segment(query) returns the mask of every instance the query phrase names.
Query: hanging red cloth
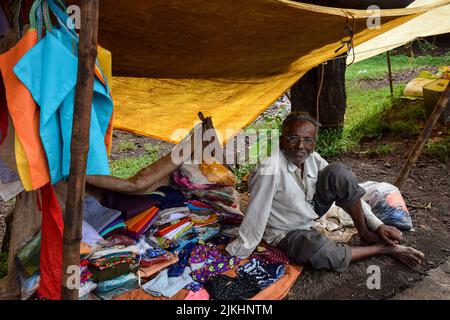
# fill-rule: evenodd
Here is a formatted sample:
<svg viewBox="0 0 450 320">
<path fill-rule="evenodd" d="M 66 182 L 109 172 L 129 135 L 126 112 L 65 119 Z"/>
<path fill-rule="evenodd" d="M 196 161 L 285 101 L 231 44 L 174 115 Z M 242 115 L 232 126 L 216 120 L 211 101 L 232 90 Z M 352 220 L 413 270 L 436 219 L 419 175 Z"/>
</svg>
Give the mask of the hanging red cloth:
<svg viewBox="0 0 450 320">
<path fill-rule="evenodd" d="M 61 206 L 58 201 L 56 194 L 51 184 L 48 184 L 41 188 L 42 204 L 42 234 L 40 260 L 40 284 L 38 292 L 41 296 L 51 300 L 57 300 L 61 299 L 62 264 L 63 246 L 63 230 L 64 226 Z"/>
</svg>

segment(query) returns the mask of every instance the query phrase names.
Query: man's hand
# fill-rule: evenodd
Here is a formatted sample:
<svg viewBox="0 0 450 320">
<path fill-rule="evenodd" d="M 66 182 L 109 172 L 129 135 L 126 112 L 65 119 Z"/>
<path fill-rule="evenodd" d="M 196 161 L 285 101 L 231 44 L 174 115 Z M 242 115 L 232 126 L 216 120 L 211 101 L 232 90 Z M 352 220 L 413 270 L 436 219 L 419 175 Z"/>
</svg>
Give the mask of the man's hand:
<svg viewBox="0 0 450 320">
<path fill-rule="evenodd" d="M 376 230 L 376 232 L 379 236 L 384 244 L 392 246 L 398 244 L 402 239 L 402 232 L 396 228 L 391 226 L 389 226 L 382 224 Z"/>
<path fill-rule="evenodd" d="M 359 232 L 359 235 L 361 242 L 362 245 L 371 245 L 382 242 L 381 241 L 380 236 L 376 233 L 369 230 L 367 230 L 363 232 Z"/>
</svg>

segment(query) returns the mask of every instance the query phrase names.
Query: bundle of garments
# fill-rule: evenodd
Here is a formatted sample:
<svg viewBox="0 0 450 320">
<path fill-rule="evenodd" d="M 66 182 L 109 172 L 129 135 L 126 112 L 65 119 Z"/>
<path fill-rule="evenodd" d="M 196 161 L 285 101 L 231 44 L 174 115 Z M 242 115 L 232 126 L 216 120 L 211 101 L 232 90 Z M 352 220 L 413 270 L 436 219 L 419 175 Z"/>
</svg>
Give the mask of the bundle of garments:
<svg viewBox="0 0 450 320">
<path fill-rule="evenodd" d="M 137 280 L 135 273 L 138 269 L 138 262 L 137 257 L 139 253 L 138 248 L 134 245 L 126 247 L 115 245 L 117 246 L 107 246 L 100 249 L 93 253 L 88 259 L 88 263 L 89 269 L 92 274 L 92 278 L 97 285 L 91 287 L 99 297 L 109 299 L 121 294 L 125 288 L 132 289 L 138 287 Z M 122 290 L 117 291 L 118 287 Z"/>
<path fill-rule="evenodd" d="M 115 226 L 119 223 L 122 228 L 110 230 L 105 236 L 116 234 L 125 234 L 135 239 L 147 233 L 153 233 L 169 226 L 163 224 L 170 223 L 170 228 L 161 232 L 165 235 L 170 232 L 170 239 L 181 230 L 177 227 L 187 227 L 185 220 L 179 221 L 181 217 L 186 217 L 181 213 L 190 211 L 185 206 L 187 200 L 182 192 L 169 186 L 161 186 L 156 191 L 146 195 L 131 195 L 115 192 L 105 191 L 101 203 L 105 207 L 115 210 L 121 213 L 121 220 L 115 220 Z M 163 223 L 158 223 L 158 229 L 154 225 L 162 219 Z M 175 224 L 175 222 L 183 222 L 180 224 Z"/>
<path fill-rule="evenodd" d="M 168 298 L 172 297 L 183 289 L 189 291 L 187 299 L 249 299 L 281 278 L 285 272 L 285 264 L 290 263 L 284 252 L 263 242 L 257 248 L 248 261 L 243 261 L 221 249 L 231 239 L 218 232 L 207 241 L 202 241 L 197 235 L 170 240 L 171 245 L 164 248 L 160 244 L 159 237 L 155 235 L 142 235 L 137 241 L 128 235 L 115 234 L 97 243 L 97 248 L 80 262 L 81 272 L 81 280 L 80 297 L 88 300 L 90 293 L 101 299 L 113 299 L 140 287 L 149 294 Z M 169 223 L 173 219 L 189 217 L 189 210 L 186 206 L 171 210 L 166 210 L 162 219 L 154 224 Z M 237 277 L 229 277 L 223 273 L 234 270 Z"/>
<path fill-rule="evenodd" d="M 216 300 L 240 300 L 249 299 L 281 278 L 285 272 L 284 264 L 267 264 L 257 259 L 253 259 L 245 264 L 240 266 L 236 269 L 237 277 L 231 277 L 221 274 L 210 278 L 206 283 L 205 287 L 208 292 L 211 299 Z"/>
<path fill-rule="evenodd" d="M 238 225 L 242 221 L 243 213 L 239 210 L 240 196 L 235 187 L 237 179 L 229 169 L 222 165 L 216 162 L 212 164 L 201 163 L 203 164 L 184 164 L 172 174 L 173 182 L 179 186 L 181 190 L 188 199 L 193 200 L 197 200 L 203 203 L 209 209 L 221 215 L 223 224 Z M 191 202 L 192 210 L 200 210 L 196 204 Z"/>
<path fill-rule="evenodd" d="M 97 284 L 93 279 L 93 275 L 91 271 L 90 271 L 88 267 L 89 262 L 86 258 L 80 262 L 80 281 L 79 296 L 80 298 L 85 296 L 97 288 Z"/>
<path fill-rule="evenodd" d="M 148 293 L 155 296 L 160 296 L 171 297 L 183 288 L 195 292 L 201 290 L 205 283 L 212 277 L 234 268 L 238 265 L 240 261 L 237 257 L 233 257 L 221 252 L 217 247 L 211 244 L 200 244 L 188 243 L 178 254 L 178 261 L 162 271 L 154 278 L 143 285 L 142 289 Z"/>
</svg>

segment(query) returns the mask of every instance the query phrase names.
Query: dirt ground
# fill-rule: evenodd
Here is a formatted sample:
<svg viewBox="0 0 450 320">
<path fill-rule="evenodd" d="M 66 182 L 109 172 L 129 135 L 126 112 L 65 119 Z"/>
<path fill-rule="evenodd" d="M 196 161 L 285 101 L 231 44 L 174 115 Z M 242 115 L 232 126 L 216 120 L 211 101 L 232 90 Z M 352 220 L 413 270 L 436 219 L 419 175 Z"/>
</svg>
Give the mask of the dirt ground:
<svg viewBox="0 0 450 320">
<path fill-rule="evenodd" d="M 446 260 L 450 254 L 450 172 L 448 164 L 422 156 L 412 170 L 404 186 L 401 190 L 413 220 L 414 231 L 404 232 L 404 244 L 418 249 L 426 254 L 426 263 L 418 270 L 412 270 L 387 256 L 376 257 L 351 264 L 350 268 L 344 273 L 317 271 L 306 268 L 288 295 L 287 299 L 387 299 L 410 287 L 425 277 L 427 271 L 436 267 Z M 392 155 L 369 158 L 355 152 L 331 160 L 338 160 L 350 165 L 360 181 L 372 180 L 393 183 L 405 160 L 405 153 L 413 147 L 413 140 L 403 142 L 403 149 Z M 366 268 L 371 265 L 378 265 L 381 270 L 381 289 L 369 290 L 366 285 L 369 275 Z"/>
</svg>

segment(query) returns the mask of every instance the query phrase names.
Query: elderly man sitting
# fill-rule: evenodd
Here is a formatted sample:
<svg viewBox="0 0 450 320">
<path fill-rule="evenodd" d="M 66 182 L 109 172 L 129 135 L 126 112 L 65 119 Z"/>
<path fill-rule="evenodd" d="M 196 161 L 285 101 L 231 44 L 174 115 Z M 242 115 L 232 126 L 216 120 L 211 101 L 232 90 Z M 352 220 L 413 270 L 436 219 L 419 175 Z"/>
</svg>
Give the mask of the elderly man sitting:
<svg viewBox="0 0 450 320">
<path fill-rule="evenodd" d="M 347 269 L 350 262 L 381 254 L 387 254 L 412 267 L 420 263 L 424 257 L 423 253 L 412 248 L 399 245 L 403 234 L 396 228 L 384 225 L 371 211 L 369 206 L 360 199 L 366 191 L 358 185 L 357 180 L 349 167 L 341 163 L 328 164 L 314 149 L 320 124 L 308 114 L 290 114 L 283 122 L 280 143 L 280 152 L 274 153 L 262 163 L 249 178 L 250 199 L 246 214 L 240 227 L 238 237 L 225 248 L 231 254 L 243 258 L 248 257 L 263 239 L 270 244 L 278 246 L 299 264 L 310 264 L 313 268 L 343 271 Z M 361 240 L 366 246 L 352 246 L 336 243 L 311 228 L 315 220 L 325 214 L 334 202 L 351 216 L 358 231 Z"/>
</svg>

